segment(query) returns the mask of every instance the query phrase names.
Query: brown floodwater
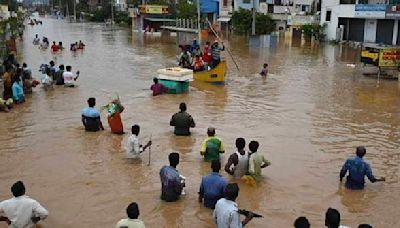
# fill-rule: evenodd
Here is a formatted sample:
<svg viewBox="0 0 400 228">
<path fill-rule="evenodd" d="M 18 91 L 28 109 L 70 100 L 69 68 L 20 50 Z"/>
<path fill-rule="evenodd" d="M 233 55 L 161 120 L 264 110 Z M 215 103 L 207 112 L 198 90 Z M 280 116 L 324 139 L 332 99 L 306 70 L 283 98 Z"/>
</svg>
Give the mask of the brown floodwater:
<svg viewBox="0 0 400 228">
<path fill-rule="evenodd" d="M 260 141 L 260 150 L 273 164 L 263 171 L 264 179 L 256 188 L 240 182 L 240 194 L 238 201 L 240 207 L 263 214 L 264 219 L 254 219 L 248 227 L 290 227 L 298 216 L 307 216 L 314 227 L 323 227 L 325 210 L 331 206 L 341 211 L 343 224 L 354 227 L 361 223 L 369 223 L 377 227 L 400 227 L 398 206 L 400 201 L 399 164 L 400 85 L 397 81 L 381 80 L 378 87 L 376 79 L 364 77 L 361 73 L 361 64 L 357 63 L 357 52 L 349 48 L 327 45 L 313 45 L 281 38 L 277 46 L 263 49 L 251 49 L 242 37 L 232 37 L 226 43 L 232 50 L 240 69 L 236 69 L 230 57 L 225 53 L 229 68 L 226 86 L 217 86 L 196 82 L 192 82 L 189 94 L 152 97 L 148 89 L 157 69 L 174 65 L 178 50 L 174 38 L 143 37 L 124 28 L 111 29 L 99 24 L 71 24 L 45 18 L 43 26 L 27 27 L 24 41 L 19 44 L 20 52 L 19 59 L 27 62 L 33 70 L 34 76 L 39 77 L 37 70 L 40 64 L 54 59 L 57 64 L 71 65 L 82 73 L 76 89 L 58 88 L 47 92 L 37 87 L 32 95 L 28 95 L 26 103 L 18 106 L 9 113 L 0 113 L 0 199 L 11 198 L 9 188 L 14 181 L 23 180 L 27 187 L 27 194 L 41 202 L 50 212 L 48 219 L 40 224 L 44 227 L 56 228 L 73 227 L 113 227 L 117 221 L 125 216 L 125 208 L 132 200 L 139 203 L 142 219 L 148 227 L 213 227 L 212 211 L 204 208 L 196 200 L 201 177 L 210 171 L 209 164 L 204 162 L 198 152 L 208 126 L 214 126 L 225 144 L 226 154 L 221 157 L 224 163 L 235 150 L 234 143 L 237 137 Z M 153 139 L 151 166 L 147 165 L 147 153 L 143 154 L 142 161 L 128 161 L 124 155 L 125 141 L 130 134 L 112 135 L 108 127 L 104 132 L 86 133 L 81 125 L 80 112 L 86 105 L 87 97 L 95 96 L 99 107 L 104 104 L 119 95 L 126 108 L 122 115 L 126 131 L 135 123 L 142 127 L 141 140 Z M 375 175 L 387 177 L 386 183 L 368 184 L 363 191 L 347 191 L 338 180 L 339 170 L 345 159 L 353 155 L 357 145 L 365 145 L 367 149 L 366 159 L 370 161 Z M 187 178 L 187 195 L 175 203 L 160 202 L 159 169 L 168 162 L 167 155 L 174 150 L 181 154 L 181 162 L 178 168 Z M 183 100 L 197 124 L 191 137 L 175 137 L 168 121 Z M 63 43 L 68 47 L 73 41 L 82 40 L 88 45 L 84 51 L 73 54 L 67 49 L 62 54 L 52 55 L 49 50 L 42 52 L 31 44 L 35 33 Z M 268 79 L 261 79 L 257 74 L 265 61 L 270 65 Z M 108 124 L 103 112 L 103 124 Z M 355 69 L 346 65 L 356 63 Z"/>
</svg>

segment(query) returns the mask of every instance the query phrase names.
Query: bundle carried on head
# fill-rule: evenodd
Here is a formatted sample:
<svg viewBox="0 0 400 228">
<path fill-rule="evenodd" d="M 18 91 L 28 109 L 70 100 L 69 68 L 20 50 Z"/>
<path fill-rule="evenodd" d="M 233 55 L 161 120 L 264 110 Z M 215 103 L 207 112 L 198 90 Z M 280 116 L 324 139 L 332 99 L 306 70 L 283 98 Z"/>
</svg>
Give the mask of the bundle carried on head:
<svg viewBox="0 0 400 228">
<path fill-rule="evenodd" d="M 107 110 L 108 116 L 112 117 L 115 113 L 121 113 L 124 109 L 124 108 L 121 103 L 119 98 L 115 99 L 106 105 L 102 107 L 102 110 Z"/>
</svg>

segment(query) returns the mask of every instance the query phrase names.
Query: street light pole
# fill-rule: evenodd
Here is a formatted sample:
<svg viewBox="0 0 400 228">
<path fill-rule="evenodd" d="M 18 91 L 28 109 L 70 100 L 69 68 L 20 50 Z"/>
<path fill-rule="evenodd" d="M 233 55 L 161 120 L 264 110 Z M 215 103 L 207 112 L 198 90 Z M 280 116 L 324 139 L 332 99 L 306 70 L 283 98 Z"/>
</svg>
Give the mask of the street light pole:
<svg viewBox="0 0 400 228">
<path fill-rule="evenodd" d="M 76 0 L 73 0 L 74 4 L 74 22 L 76 23 L 77 22 L 76 11 Z"/>
<path fill-rule="evenodd" d="M 197 18 L 198 34 L 198 41 L 200 45 L 201 43 L 201 27 L 200 18 L 201 20 L 200 13 L 200 0 L 197 0 Z"/>
<path fill-rule="evenodd" d="M 111 0 L 111 25 L 113 25 L 114 21 L 114 0 Z"/>
<path fill-rule="evenodd" d="M 253 0 L 253 10 L 252 14 L 253 12 L 252 19 L 252 35 L 254 36 L 256 33 L 256 27 L 255 29 L 256 25 L 255 27 L 256 23 L 256 0 Z"/>
</svg>

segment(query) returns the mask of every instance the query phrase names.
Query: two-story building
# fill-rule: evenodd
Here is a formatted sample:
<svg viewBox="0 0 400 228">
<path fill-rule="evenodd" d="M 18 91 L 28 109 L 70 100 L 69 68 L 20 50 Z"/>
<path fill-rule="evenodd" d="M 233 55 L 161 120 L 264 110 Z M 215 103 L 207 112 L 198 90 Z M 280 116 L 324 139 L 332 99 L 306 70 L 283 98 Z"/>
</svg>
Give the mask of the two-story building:
<svg viewBox="0 0 400 228">
<path fill-rule="evenodd" d="M 265 14 L 269 13 L 276 22 L 278 29 L 285 29 L 290 26 L 293 21 L 303 21 L 309 23 L 313 23 L 314 19 L 313 14 L 317 13 L 317 4 L 320 0 L 234 0 L 234 10 L 241 8 L 252 10 L 254 4 L 257 11 Z"/>
<path fill-rule="evenodd" d="M 399 33 L 400 5 L 394 5 L 385 0 L 326 0 L 322 2 L 321 11 L 321 25 L 326 25 L 326 39 L 331 40 L 341 41 L 343 40 L 361 42 L 391 44 L 395 45 L 400 44 Z"/>
</svg>

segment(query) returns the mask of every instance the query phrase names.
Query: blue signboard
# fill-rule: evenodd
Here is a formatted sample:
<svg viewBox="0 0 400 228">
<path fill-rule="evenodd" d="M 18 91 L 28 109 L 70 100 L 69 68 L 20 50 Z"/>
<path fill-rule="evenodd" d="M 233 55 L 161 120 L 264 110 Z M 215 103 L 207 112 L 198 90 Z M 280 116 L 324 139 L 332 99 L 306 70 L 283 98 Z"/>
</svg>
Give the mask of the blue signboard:
<svg viewBox="0 0 400 228">
<path fill-rule="evenodd" d="M 355 17 L 368 18 L 374 18 L 376 19 L 381 18 L 385 18 L 386 10 L 386 5 L 382 4 L 358 4 L 356 5 L 355 6 Z"/>
<path fill-rule="evenodd" d="M 386 11 L 386 5 L 384 4 L 359 4 L 355 5 L 355 11 Z"/>
</svg>

